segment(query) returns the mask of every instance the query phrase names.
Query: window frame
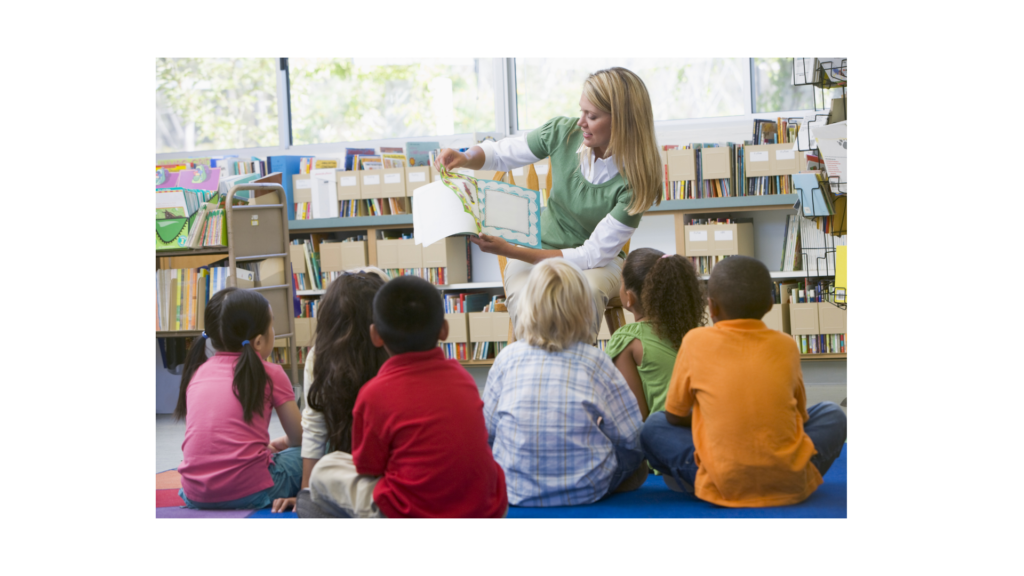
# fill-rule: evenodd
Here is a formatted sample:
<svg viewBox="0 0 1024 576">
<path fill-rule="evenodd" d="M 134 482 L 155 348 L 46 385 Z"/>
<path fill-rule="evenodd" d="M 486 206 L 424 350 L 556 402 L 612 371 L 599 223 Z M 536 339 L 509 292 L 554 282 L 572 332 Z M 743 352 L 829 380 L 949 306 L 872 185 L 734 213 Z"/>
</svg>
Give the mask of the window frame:
<svg viewBox="0 0 1024 576">
<path fill-rule="evenodd" d="M 288 58 L 278 58 L 277 72 L 278 124 L 279 142 L 277 146 L 162 153 L 156 153 L 157 160 L 184 158 L 201 158 L 230 155 L 249 156 L 341 154 L 349 147 L 404 146 L 409 141 L 421 141 L 426 138 L 437 139 L 443 146 L 460 147 L 474 144 L 474 132 L 441 136 L 425 136 L 299 145 L 292 145 L 291 109 Z M 747 58 L 749 74 L 744 75 L 743 86 L 747 93 L 744 103 L 744 114 L 720 117 L 655 121 L 655 132 L 660 144 L 687 144 L 693 142 L 726 141 L 741 141 L 748 139 L 753 119 L 769 119 L 783 117 L 803 117 L 816 112 L 812 109 L 755 113 L 757 93 L 753 90 L 754 58 Z M 495 76 L 499 84 L 495 90 L 495 131 L 475 133 L 490 135 L 496 139 L 528 133 L 532 130 L 520 130 L 518 126 L 515 63 L 515 58 L 498 58 L 495 63 Z"/>
</svg>

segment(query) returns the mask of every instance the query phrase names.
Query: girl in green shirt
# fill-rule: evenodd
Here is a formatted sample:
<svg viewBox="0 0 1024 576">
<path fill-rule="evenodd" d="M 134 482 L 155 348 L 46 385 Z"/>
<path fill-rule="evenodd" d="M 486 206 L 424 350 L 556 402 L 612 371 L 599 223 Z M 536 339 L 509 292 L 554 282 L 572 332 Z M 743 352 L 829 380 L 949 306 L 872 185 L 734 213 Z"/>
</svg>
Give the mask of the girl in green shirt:
<svg viewBox="0 0 1024 576">
<path fill-rule="evenodd" d="M 506 303 L 515 324 L 520 293 L 534 265 L 547 258 L 562 257 L 577 265 L 587 279 L 596 306 L 591 341 L 595 340 L 608 299 L 614 296 L 619 284 L 623 247 L 632 235 L 645 211 L 660 200 L 663 187 L 663 170 L 654 133 L 653 113 L 648 92 L 642 80 L 634 73 L 623 68 L 612 68 L 591 74 L 584 83 L 579 118 L 556 117 L 524 136 L 513 136 L 496 143 L 483 143 L 463 153 L 449 149 L 442 150 L 437 159 L 449 170 L 460 168 L 507 171 L 551 157 L 552 184 L 547 207 L 541 215 L 541 249 L 528 249 L 489 235 L 469 238 L 484 252 L 507 257 L 508 263 L 504 272 Z"/>
<path fill-rule="evenodd" d="M 625 308 L 634 314 L 636 322 L 623 326 L 614 332 L 605 350 L 624 377 L 636 397 L 642 417 L 645 421 L 650 413 L 664 410 L 665 400 L 679 347 L 685 334 L 691 329 L 704 324 L 704 296 L 693 265 L 687 258 L 677 255 L 668 255 L 652 248 L 641 248 L 630 253 L 623 268 L 619 296 Z"/>
</svg>

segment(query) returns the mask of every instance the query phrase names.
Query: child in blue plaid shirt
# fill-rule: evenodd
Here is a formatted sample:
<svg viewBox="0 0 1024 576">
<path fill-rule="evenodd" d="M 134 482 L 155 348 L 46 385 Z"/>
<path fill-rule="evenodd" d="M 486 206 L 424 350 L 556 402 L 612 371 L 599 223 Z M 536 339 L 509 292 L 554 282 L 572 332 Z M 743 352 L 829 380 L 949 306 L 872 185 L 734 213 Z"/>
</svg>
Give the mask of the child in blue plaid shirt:
<svg viewBox="0 0 1024 576">
<path fill-rule="evenodd" d="M 509 504 L 533 507 L 589 504 L 617 491 L 638 489 L 648 475 L 638 441 L 642 420 L 636 400 L 620 372 L 606 355 L 592 345 L 591 325 L 595 314 L 587 280 L 577 266 L 561 258 L 545 259 L 532 270 L 523 292 L 515 330 L 517 341 L 501 351 L 490 371 L 484 393 L 484 417 L 494 458 L 504 468 Z"/>
</svg>

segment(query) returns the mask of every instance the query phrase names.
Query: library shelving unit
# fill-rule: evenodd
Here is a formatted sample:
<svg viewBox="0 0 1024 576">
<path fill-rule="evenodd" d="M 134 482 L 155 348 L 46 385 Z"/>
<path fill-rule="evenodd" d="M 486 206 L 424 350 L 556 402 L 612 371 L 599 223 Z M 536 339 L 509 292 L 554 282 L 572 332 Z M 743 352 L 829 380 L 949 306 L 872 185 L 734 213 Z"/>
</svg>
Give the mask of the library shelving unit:
<svg viewBox="0 0 1024 576">
<path fill-rule="evenodd" d="M 273 258 L 283 258 L 281 270 L 290 270 L 290 263 L 287 250 L 288 236 L 286 205 L 282 203 L 254 205 L 232 206 L 235 193 L 242 190 L 276 192 L 279 199 L 284 197 L 284 189 L 278 184 L 246 184 L 233 187 L 229 192 L 225 204 L 225 215 L 228 243 L 227 247 L 156 251 L 156 268 L 175 268 L 174 260 L 187 265 L 183 267 L 195 267 L 209 263 L 209 256 L 222 256 L 228 258 L 227 286 L 237 286 L 237 263 L 257 261 Z M 277 339 L 289 339 L 293 356 L 294 350 L 292 300 L 292 287 L 289 274 L 276 283 L 249 288 L 265 296 L 274 310 L 274 326 Z M 204 330 L 156 331 L 156 338 L 198 337 Z M 293 389 L 301 385 L 294 367 L 291 376 Z M 206 261 L 194 260 L 196 256 Z"/>
<path fill-rule="evenodd" d="M 382 241 L 378 237 L 377 231 L 389 230 L 412 229 L 413 219 L 411 214 L 394 215 L 345 217 L 318 219 L 293 220 L 288 223 L 289 232 L 293 235 L 316 233 L 350 233 L 355 232 L 366 233 L 366 265 L 377 266 L 379 261 L 378 243 Z M 494 282 L 462 282 L 435 286 L 441 293 L 471 290 L 488 290 L 503 289 L 501 281 Z M 493 365 L 493 359 L 459 361 L 465 367 L 488 366 Z M 296 295 L 302 297 L 315 297 L 322 296 L 326 290 L 297 290 Z"/>
</svg>

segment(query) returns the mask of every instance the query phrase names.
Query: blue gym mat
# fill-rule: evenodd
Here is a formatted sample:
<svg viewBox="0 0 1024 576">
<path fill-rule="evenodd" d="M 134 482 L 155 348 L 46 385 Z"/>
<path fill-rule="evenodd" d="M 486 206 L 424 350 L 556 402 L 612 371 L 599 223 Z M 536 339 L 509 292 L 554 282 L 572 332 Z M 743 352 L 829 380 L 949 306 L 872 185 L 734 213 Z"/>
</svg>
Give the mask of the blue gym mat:
<svg viewBox="0 0 1024 576">
<path fill-rule="evenodd" d="M 613 495 L 595 504 L 569 507 L 537 508 L 510 507 L 508 518 L 847 518 L 847 449 L 845 445 L 841 454 L 824 477 L 824 483 L 803 503 L 786 507 L 760 508 L 725 508 L 704 502 L 692 496 L 671 491 L 659 476 L 651 475 L 641 488 L 633 492 Z M 179 508 L 181 502 L 177 495 L 180 479 L 176 472 L 168 471 L 157 475 L 157 500 L 156 517 L 161 518 L 236 518 L 293 519 L 298 517 L 294 512 L 272 513 L 269 508 L 253 511 L 204 511 Z"/>
<path fill-rule="evenodd" d="M 629 493 L 615 494 L 597 503 L 579 506 L 542 508 L 510 507 L 508 518 L 847 518 L 847 446 L 843 450 L 824 477 L 824 483 L 805 501 L 793 506 L 762 508 L 725 508 L 702 501 L 691 495 L 674 492 L 667 487 L 661 477 L 652 474 L 640 489 Z"/>
</svg>

